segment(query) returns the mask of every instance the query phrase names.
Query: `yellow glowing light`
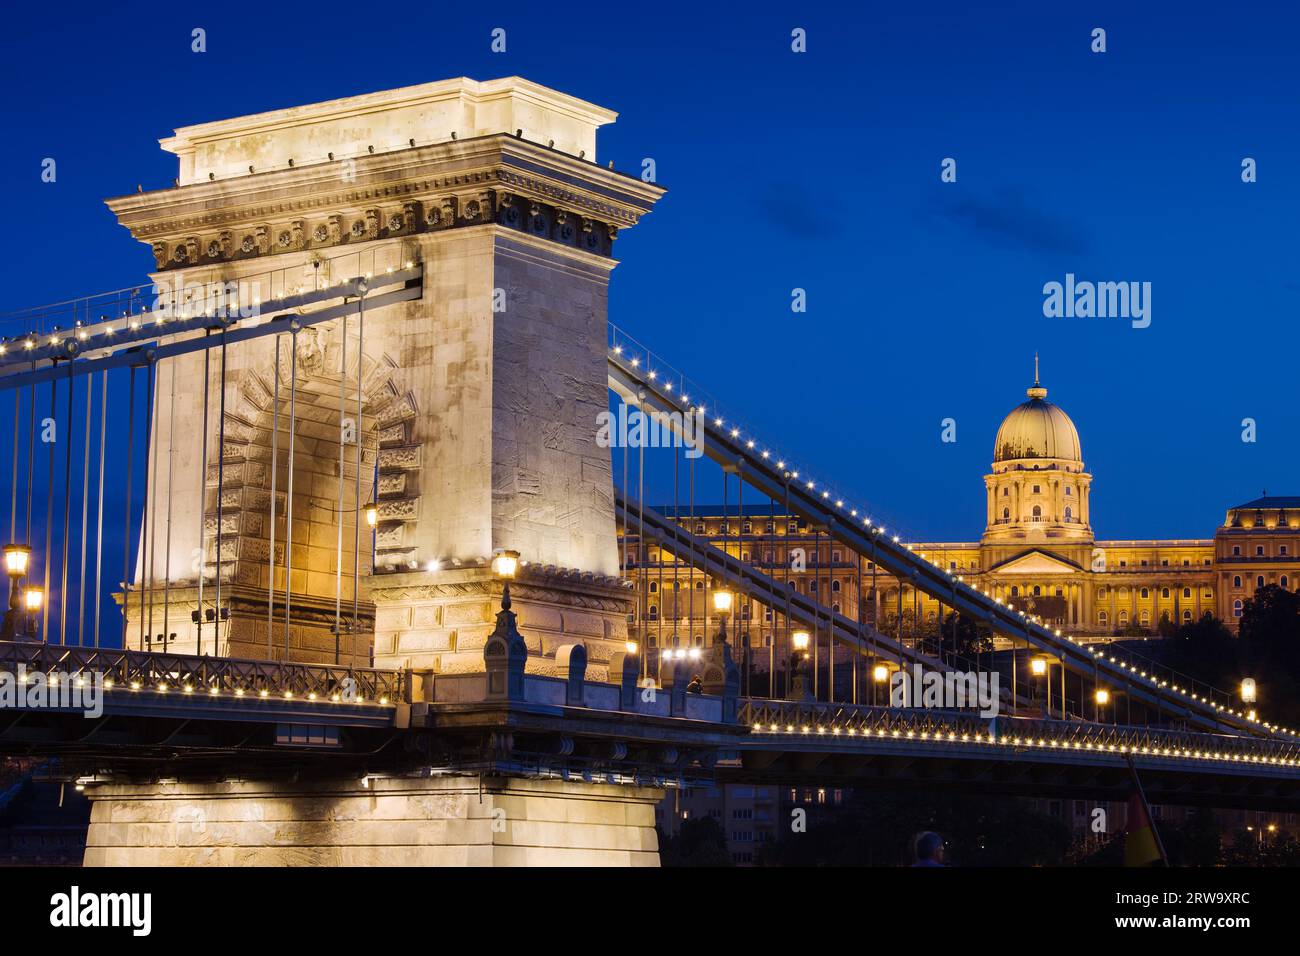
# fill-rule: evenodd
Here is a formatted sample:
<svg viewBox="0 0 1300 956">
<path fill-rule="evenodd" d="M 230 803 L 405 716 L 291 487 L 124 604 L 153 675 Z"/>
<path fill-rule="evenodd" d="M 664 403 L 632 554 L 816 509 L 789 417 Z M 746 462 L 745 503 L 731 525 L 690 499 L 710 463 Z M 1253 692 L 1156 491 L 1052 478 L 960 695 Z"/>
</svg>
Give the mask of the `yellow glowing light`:
<svg viewBox="0 0 1300 956">
<path fill-rule="evenodd" d="M 515 577 L 519 562 L 519 552 L 511 550 L 500 550 L 494 556 L 491 563 L 493 573 L 498 577 L 507 579 Z"/>
</svg>

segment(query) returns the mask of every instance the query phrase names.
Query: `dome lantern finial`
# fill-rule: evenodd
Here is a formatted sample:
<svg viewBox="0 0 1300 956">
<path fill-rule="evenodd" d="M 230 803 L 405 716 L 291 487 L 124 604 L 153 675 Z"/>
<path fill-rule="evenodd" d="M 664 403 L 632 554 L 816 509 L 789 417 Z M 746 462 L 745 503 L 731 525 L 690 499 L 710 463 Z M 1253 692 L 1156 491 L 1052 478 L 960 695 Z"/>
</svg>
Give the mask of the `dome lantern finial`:
<svg viewBox="0 0 1300 956">
<path fill-rule="evenodd" d="M 1039 375 L 1039 357 L 1037 352 L 1035 352 L 1034 361 L 1034 382 L 1032 387 L 1027 390 L 1027 396 L 1031 399 L 1042 400 L 1046 398 L 1047 390 L 1041 386 Z"/>
</svg>

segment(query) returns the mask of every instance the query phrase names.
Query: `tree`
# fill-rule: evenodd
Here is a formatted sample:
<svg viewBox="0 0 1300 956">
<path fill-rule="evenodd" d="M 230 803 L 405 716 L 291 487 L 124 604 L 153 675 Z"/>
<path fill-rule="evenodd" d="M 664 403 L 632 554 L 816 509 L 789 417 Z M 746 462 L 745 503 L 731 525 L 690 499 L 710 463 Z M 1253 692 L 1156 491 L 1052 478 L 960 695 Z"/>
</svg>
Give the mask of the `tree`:
<svg viewBox="0 0 1300 956">
<path fill-rule="evenodd" d="M 725 833 L 721 825 L 713 817 L 705 816 L 684 821 L 677 836 L 668 838 L 659 833 L 661 865 L 665 867 L 726 867 L 735 865 L 726 844 Z"/>
</svg>

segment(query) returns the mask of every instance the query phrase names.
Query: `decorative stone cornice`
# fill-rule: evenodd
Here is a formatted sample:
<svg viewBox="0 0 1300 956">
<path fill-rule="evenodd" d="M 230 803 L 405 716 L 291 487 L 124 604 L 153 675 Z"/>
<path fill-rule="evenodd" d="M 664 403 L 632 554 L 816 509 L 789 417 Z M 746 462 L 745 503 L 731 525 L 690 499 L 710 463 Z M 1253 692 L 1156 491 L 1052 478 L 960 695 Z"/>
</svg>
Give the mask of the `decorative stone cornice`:
<svg viewBox="0 0 1300 956">
<path fill-rule="evenodd" d="M 622 578 L 536 565 L 527 565 L 520 568 L 517 577 L 511 581 L 511 591 L 516 600 L 533 603 L 551 603 L 604 611 L 628 613 L 632 599 L 629 582 Z M 370 593 L 371 600 L 378 604 L 466 597 L 493 597 L 500 594 L 501 582 L 493 576 L 489 567 L 485 565 L 434 572 L 401 572 L 373 578 Z"/>
<path fill-rule="evenodd" d="M 618 230 L 635 224 L 665 190 L 502 133 L 488 136 L 307 167 L 297 167 L 112 199 L 107 204 L 135 238 L 152 246 L 159 270 L 218 264 L 306 250 L 324 250 L 442 230 L 492 223 L 608 257 Z"/>
</svg>

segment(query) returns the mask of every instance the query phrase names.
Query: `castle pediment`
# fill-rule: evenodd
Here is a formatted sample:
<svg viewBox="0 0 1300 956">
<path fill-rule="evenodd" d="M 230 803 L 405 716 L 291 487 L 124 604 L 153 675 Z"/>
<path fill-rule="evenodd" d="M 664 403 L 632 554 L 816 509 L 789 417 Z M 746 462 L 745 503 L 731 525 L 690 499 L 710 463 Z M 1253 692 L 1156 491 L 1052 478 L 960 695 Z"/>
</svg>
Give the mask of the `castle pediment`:
<svg viewBox="0 0 1300 956">
<path fill-rule="evenodd" d="M 1079 565 L 1061 556 L 1050 552 L 1035 549 L 1016 556 L 990 569 L 994 574 L 1035 575 L 1071 575 L 1083 570 Z"/>
</svg>

